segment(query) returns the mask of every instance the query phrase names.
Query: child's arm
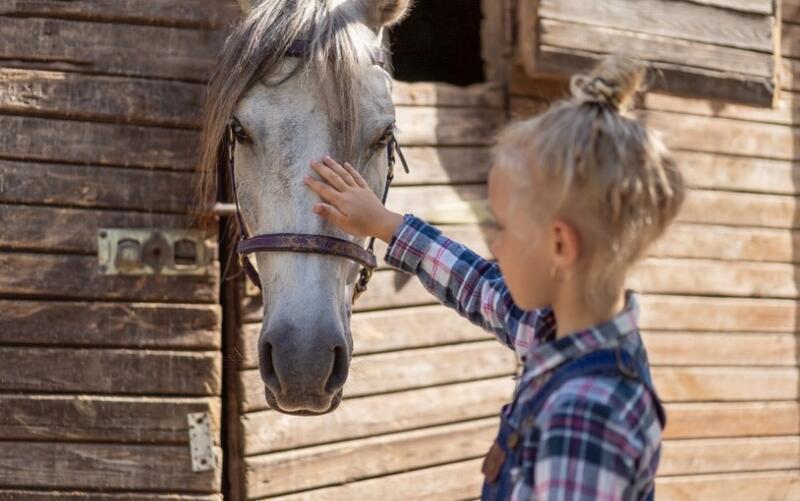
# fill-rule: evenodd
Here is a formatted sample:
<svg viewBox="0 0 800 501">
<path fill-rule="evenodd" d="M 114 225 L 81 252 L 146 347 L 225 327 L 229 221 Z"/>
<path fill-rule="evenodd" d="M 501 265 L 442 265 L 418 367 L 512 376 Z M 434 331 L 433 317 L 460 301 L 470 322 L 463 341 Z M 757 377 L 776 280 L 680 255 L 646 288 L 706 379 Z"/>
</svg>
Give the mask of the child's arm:
<svg viewBox="0 0 800 501">
<path fill-rule="evenodd" d="M 538 312 L 524 311 L 515 305 L 497 265 L 481 257 L 464 246 L 443 236 L 440 230 L 411 215 L 406 215 L 392 235 L 385 257 L 387 264 L 404 271 L 418 276 L 423 286 L 445 305 L 454 309 L 472 322 L 495 334 L 501 341 L 521 354 L 525 353 L 533 339 L 533 325 Z"/>
</svg>

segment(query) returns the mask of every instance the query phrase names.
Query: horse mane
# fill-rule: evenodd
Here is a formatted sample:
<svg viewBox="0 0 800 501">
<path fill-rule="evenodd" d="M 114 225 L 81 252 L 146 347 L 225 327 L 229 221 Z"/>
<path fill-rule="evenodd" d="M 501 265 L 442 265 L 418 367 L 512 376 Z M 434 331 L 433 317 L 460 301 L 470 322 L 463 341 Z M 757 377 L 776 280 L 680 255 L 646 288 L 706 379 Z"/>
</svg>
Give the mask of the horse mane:
<svg viewBox="0 0 800 501">
<path fill-rule="evenodd" d="M 360 45 L 353 42 L 359 35 L 353 28 L 356 21 L 350 1 L 333 8 L 330 0 L 269 0 L 263 2 L 235 27 L 227 39 L 219 56 L 217 66 L 210 79 L 203 116 L 203 126 L 197 170 L 197 202 L 201 213 L 206 212 L 215 199 L 217 188 L 217 171 L 226 128 L 238 103 L 254 84 L 270 74 L 280 62 L 293 42 L 300 40 L 307 41 L 309 49 L 303 62 L 296 71 L 315 70 L 319 76 L 332 82 L 335 91 L 329 100 L 329 113 L 336 122 L 338 150 L 350 152 L 358 129 L 358 115 L 354 100 L 354 88 L 358 83 L 357 73 L 363 58 L 369 57 Z"/>
</svg>

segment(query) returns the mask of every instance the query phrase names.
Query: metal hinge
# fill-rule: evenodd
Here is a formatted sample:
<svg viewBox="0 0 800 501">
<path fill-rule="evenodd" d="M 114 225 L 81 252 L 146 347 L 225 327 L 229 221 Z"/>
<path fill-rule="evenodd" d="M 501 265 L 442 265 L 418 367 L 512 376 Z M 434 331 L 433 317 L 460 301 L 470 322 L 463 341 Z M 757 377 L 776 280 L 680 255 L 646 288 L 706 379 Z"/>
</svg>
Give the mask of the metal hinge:
<svg viewBox="0 0 800 501">
<path fill-rule="evenodd" d="M 197 230 L 155 229 L 128 229 L 102 228 L 98 231 L 98 264 L 100 273 L 106 275 L 205 275 L 212 272 L 211 266 L 217 257 L 217 248 L 215 240 L 206 232 Z"/>
<path fill-rule="evenodd" d="M 215 469 L 216 465 L 211 430 L 210 418 L 207 412 L 186 414 L 189 427 L 189 436 L 192 465 L 192 471 L 197 472 L 211 471 Z"/>
</svg>

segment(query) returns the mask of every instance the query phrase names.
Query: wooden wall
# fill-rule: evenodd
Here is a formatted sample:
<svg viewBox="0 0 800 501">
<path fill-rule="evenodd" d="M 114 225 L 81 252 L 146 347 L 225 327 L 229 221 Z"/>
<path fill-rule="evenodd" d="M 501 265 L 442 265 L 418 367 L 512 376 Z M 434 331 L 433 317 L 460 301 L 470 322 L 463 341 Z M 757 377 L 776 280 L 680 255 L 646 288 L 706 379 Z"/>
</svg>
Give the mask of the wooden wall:
<svg viewBox="0 0 800 501">
<path fill-rule="evenodd" d="M 800 499 L 800 398 L 798 316 L 800 240 L 797 204 L 800 152 L 800 2 L 793 0 L 783 3 L 782 97 L 774 109 L 649 93 L 639 113 L 653 127 L 662 131 L 666 141 L 676 152 L 692 190 L 676 225 L 635 272 L 629 284 L 642 292 L 643 327 L 657 388 L 667 402 L 668 420 L 658 486 L 658 499 L 736 499 Z M 520 68 L 514 66 L 509 87 L 511 113 L 518 118 L 534 114 L 548 102 L 566 93 L 564 82 L 528 79 Z"/>
<path fill-rule="evenodd" d="M 221 378 L 219 272 L 216 262 L 200 277 L 109 277 L 98 273 L 97 238 L 98 228 L 184 228 L 190 226 L 191 187 L 199 125 L 199 112 L 208 72 L 221 42 L 221 28 L 225 23 L 221 0 L 1 1 L 0 6 L 0 189 L 0 499 L 176 499 L 220 499 L 222 457 L 213 472 L 194 473 L 191 467 L 186 413 L 210 412 L 215 442 L 219 443 Z"/>
</svg>

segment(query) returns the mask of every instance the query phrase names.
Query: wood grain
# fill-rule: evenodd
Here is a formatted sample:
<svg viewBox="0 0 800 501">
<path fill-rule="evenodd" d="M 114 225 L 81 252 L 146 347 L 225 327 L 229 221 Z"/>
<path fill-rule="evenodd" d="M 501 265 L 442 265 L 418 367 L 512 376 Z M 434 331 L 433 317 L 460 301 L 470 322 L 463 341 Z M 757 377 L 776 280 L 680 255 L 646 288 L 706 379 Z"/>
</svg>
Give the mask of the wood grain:
<svg viewBox="0 0 800 501">
<path fill-rule="evenodd" d="M 144 493 L 125 492 L 121 493 L 113 493 L 43 490 L 21 490 L 1 489 L 0 494 L 0 501 L 16 501 L 22 499 L 29 501 L 51 501 L 56 500 L 79 501 L 201 501 L 222 501 L 222 494 L 198 495 L 184 494 L 180 495 L 172 494 Z"/>
<path fill-rule="evenodd" d="M 401 145 L 418 146 L 462 146 L 489 145 L 493 143 L 495 133 L 506 121 L 504 110 L 487 108 L 443 108 L 421 107 L 397 107 L 396 113 L 398 128 L 397 138 Z"/>
<path fill-rule="evenodd" d="M 499 85 L 491 83 L 479 84 L 464 87 L 440 82 L 416 82 L 412 83 L 395 80 L 393 84 L 393 101 L 395 105 L 402 106 L 468 107 L 476 108 L 480 107 L 503 108 L 505 104 L 503 88 Z"/>
<path fill-rule="evenodd" d="M 778 401 L 776 402 L 724 402 L 672 403 L 667 406 L 668 422 L 664 432 L 664 438 L 668 439 L 778 436 L 796 435 L 800 427 L 800 401 Z"/>
<path fill-rule="evenodd" d="M 797 400 L 800 395 L 800 380 L 797 368 L 787 367 L 764 368 L 724 367 L 695 367 L 691 368 L 673 367 L 655 367 L 652 372 L 655 384 L 662 399 L 669 402 L 710 401 L 755 401 L 778 400 Z"/>
<path fill-rule="evenodd" d="M 800 470 L 785 470 L 772 472 L 750 472 L 727 474 L 692 475 L 658 478 L 655 484 L 660 498 L 678 501 L 688 501 L 698 499 L 724 499 L 728 501 L 749 501 L 755 499 L 778 501 L 800 498 Z"/>
<path fill-rule="evenodd" d="M 744 471 L 756 471 L 800 468 L 800 437 L 761 437 L 753 438 L 697 439 L 664 442 L 661 460 L 658 473 L 663 476 Z"/>
</svg>

